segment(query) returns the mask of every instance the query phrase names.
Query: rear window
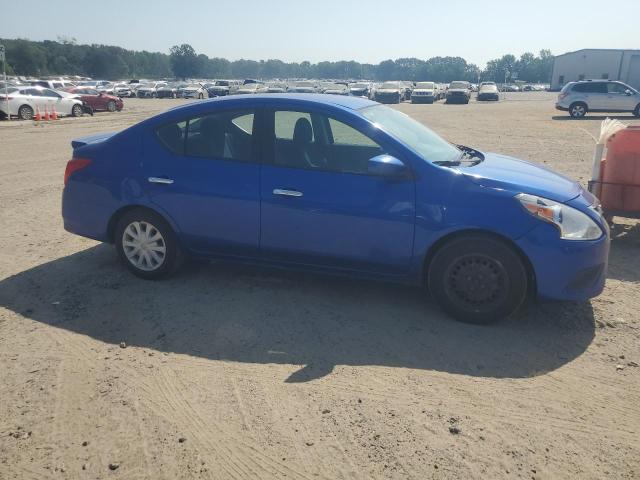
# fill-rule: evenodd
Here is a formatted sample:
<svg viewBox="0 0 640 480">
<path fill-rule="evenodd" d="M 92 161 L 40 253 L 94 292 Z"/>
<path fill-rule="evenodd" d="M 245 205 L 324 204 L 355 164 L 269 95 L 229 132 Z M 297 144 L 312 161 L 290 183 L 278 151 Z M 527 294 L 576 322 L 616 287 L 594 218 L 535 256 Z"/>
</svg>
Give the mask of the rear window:
<svg viewBox="0 0 640 480">
<path fill-rule="evenodd" d="M 589 82 L 585 83 L 579 83 L 574 85 L 572 91 L 576 92 L 587 93 L 607 93 L 607 88 L 606 83 L 602 82 Z"/>
</svg>

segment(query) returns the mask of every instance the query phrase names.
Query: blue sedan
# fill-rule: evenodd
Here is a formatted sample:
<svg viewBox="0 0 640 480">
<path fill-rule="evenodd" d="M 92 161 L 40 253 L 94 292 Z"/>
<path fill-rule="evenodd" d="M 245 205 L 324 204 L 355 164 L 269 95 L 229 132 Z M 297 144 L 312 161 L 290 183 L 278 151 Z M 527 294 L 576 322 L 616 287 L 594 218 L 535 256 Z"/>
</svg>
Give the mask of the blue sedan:
<svg viewBox="0 0 640 480">
<path fill-rule="evenodd" d="M 230 96 L 175 108 L 118 133 L 101 134 L 72 141 L 73 155 L 66 168 L 62 210 L 65 229 L 76 234 L 114 244 L 120 257 L 131 272 L 144 279 L 157 279 L 173 273 L 186 257 L 221 258 L 425 285 L 443 308 L 456 319 L 484 324 L 513 314 L 530 294 L 556 299 L 581 300 L 599 295 L 604 286 L 609 248 L 609 232 L 596 199 L 573 180 L 528 162 L 449 143 L 403 113 L 362 98 L 307 94 Z"/>
</svg>

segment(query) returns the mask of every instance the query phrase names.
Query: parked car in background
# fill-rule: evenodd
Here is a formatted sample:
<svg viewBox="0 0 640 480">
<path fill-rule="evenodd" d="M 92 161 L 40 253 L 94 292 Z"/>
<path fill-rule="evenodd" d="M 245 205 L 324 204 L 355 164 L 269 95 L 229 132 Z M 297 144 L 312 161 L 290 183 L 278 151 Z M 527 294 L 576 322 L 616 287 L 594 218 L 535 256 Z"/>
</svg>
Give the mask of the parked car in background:
<svg viewBox="0 0 640 480">
<path fill-rule="evenodd" d="M 172 83 L 174 84 L 169 84 L 163 85 L 157 88 L 156 93 L 156 98 L 178 98 L 179 94 L 178 93 L 178 84 Z"/>
<path fill-rule="evenodd" d="M 417 82 L 415 87 L 412 92 L 411 97 L 411 103 L 432 103 L 435 101 L 439 100 L 440 96 L 439 88 L 435 82 Z"/>
<path fill-rule="evenodd" d="M 38 86 L 46 88 L 53 90 L 63 90 L 70 87 L 76 86 L 76 84 L 72 82 L 59 80 L 33 80 L 28 83 L 33 86 Z"/>
<path fill-rule="evenodd" d="M 91 80 L 87 81 L 83 81 L 77 82 L 77 86 L 99 89 L 99 88 L 110 84 L 112 82 L 110 82 L 106 80 Z"/>
<path fill-rule="evenodd" d="M 184 257 L 217 257 L 374 278 L 427 286 L 433 298 L 453 317 L 467 322 L 489 323 L 515 313 L 530 295 L 577 302 L 600 294 L 605 286 L 610 230 L 598 207 L 598 200 L 576 182 L 535 164 L 450 143 L 404 113 L 365 99 L 347 96 L 287 95 L 233 96 L 174 108 L 118 133 L 108 133 L 72 140 L 73 154 L 65 170 L 61 212 L 66 231 L 113 244 L 124 266 L 143 279 L 158 279 L 174 273 Z M 83 257 L 89 271 L 102 263 Z M 252 148 L 258 141 L 271 148 Z"/>
<path fill-rule="evenodd" d="M 66 90 L 69 94 L 77 95 L 86 105 L 90 106 L 93 111 L 107 111 L 111 112 L 120 111 L 123 109 L 123 102 L 121 98 L 98 91 L 94 88 L 86 87 L 74 87 Z"/>
<path fill-rule="evenodd" d="M 267 93 L 284 93 L 287 91 L 287 87 L 286 83 L 282 82 L 271 82 L 267 84 Z"/>
<path fill-rule="evenodd" d="M 485 101 L 489 100 L 498 101 L 499 99 L 499 92 L 497 86 L 493 83 L 486 82 L 480 85 L 478 92 L 477 97 L 476 97 L 478 101 Z"/>
<path fill-rule="evenodd" d="M 520 92 L 520 88 L 516 85 L 512 85 L 508 84 L 502 86 L 501 91 L 506 92 Z"/>
<path fill-rule="evenodd" d="M 322 93 L 326 94 L 343 95 L 349 95 L 349 86 L 341 83 L 334 83 L 325 86 Z"/>
<path fill-rule="evenodd" d="M 350 95 L 358 97 L 371 98 L 372 92 L 372 84 L 369 82 L 357 82 L 349 85 L 349 91 Z"/>
<path fill-rule="evenodd" d="M 209 97 L 224 96 L 235 93 L 239 87 L 241 82 L 237 80 L 216 80 L 213 85 L 207 89 Z"/>
<path fill-rule="evenodd" d="M 162 86 L 166 85 L 166 82 L 151 82 L 149 83 L 141 84 L 137 87 L 136 92 L 136 96 L 139 98 L 156 98 L 157 94 L 157 89 L 162 87 Z"/>
<path fill-rule="evenodd" d="M 37 110 L 44 114 L 45 108 L 50 112 L 54 110 L 61 116 L 81 116 L 83 112 L 83 103 L 81 99 L 69 94 L 38 86 L 24 86 L 22 87 L 11 87 L 7 89 L 7 97 L 5 97 L 4 92 L 0 92 L 0 111 L 5 115 L 16 116 L 21 119 L 25 120 L 29 120 L 33 118 Z"/>
<path fill-rule="evenodd" d="M 605 80 L 586 80 L 588 81 L 570 82 L 563 87 L 557 98 L 556 109 L 569 112 L 570 116 L 574 118 L 582 118 L 589 112 L 632 112 L 636 117 L 640 117 L 640 93 L 630 86 L 622 82 Z"/>
<path fill-rule="evenodd" d="M 318 91 L 318 87 L 316 83 L 311 81 L 297 81 L 288 86 L 287 93 L 315 93 Z"/>
<path fill-rule="evenodd" d="M 208 92 L 201 83 L 192 83 L 182 88 L 182 98 L 194 98 L 201 99 L 208 98 Z"/>
<path fill-rule="evenodd" d="M 446 95 L 446 103 L 459 103 L 468 104 L 471 96 L 471 86 L 469 82 L 465 81 L 452 81 L 449 85 Z"/>
<path fill-rule="evenodd" d="M 238 94 L 250 94 L 267 93 L 268 88 L 265 84 L 261 83 L 248 83 L 241 86 L 236 92 Z"/>
<path fill-rule="evenodd" d="M 390 81 L 389 82 L 385 82 L 375 91 L 375 100 L 380 103 L 399 103 L 405 99 L 406 87 L 401 81 Z"/>
</svg>

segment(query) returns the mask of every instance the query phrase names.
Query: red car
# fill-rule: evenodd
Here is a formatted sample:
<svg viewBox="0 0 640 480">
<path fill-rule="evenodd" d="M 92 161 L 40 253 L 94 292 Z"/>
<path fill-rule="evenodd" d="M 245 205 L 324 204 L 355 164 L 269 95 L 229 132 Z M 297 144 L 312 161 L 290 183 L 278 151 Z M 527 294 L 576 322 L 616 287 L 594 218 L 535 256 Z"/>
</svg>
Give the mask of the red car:
<svg viewBox="0 0 640 480">
<path fill-rule="evenodd" d="M 65 90 L 69 93 L 74 94 L 79 96 L 81 100 L 91 107 L 95 111 L 108 111 L 110 112 L 121 111 L 123 107 L 123 102 L 121 98 L 100 92 L 95 89 L 87 87 L 75 87 Z"/>
</svg>

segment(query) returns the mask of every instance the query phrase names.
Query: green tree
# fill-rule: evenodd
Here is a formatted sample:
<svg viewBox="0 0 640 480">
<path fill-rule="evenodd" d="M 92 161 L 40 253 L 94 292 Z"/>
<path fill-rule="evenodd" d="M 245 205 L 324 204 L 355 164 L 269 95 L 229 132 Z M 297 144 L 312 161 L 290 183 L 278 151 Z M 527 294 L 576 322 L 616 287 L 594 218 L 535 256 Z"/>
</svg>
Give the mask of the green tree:
<svg viewBox="0 0 640 480">
<path fill-rule="evenodd" d="M 195 76 L 198 73 L 199 61 L 195 51 L 191 45 L 187 44 L 181 44 L 183 45 L 170 47 L 170 58 L 171 68 L 175 77 L 184 79 Z"/>
</svg>

